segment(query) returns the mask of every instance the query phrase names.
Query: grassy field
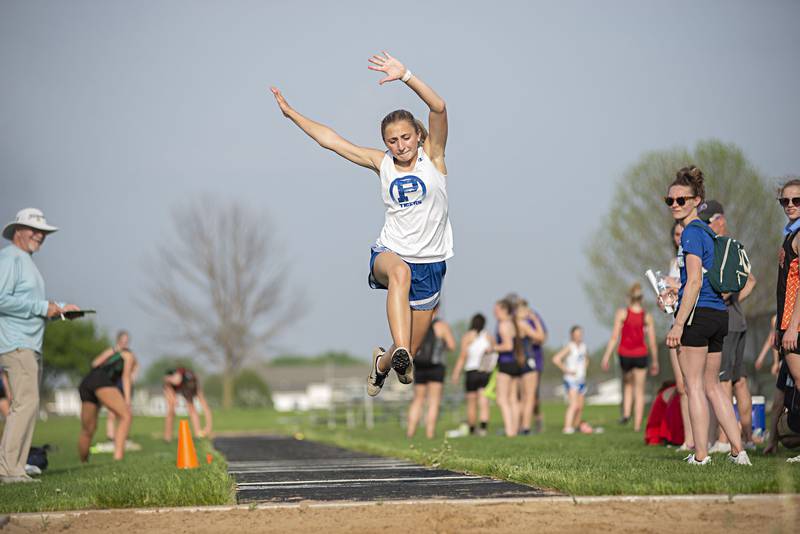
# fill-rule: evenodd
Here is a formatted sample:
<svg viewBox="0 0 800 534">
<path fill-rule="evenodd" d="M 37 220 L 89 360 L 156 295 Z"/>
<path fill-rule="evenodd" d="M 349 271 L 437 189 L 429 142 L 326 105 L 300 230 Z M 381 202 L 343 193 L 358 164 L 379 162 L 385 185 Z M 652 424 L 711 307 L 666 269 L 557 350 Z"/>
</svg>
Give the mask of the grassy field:
<svg viewBox="0 0 800 534">
<path fill-rule="evenodd" d="M 233 481 L 227 475 L 225 462 L 207 440 L 194 440 L 202 467 L 194 470 L 179 470 L 175 467 L 177 440 L 169 445 L 158 437 L 163 428 L 163 418 L 138 417 L 134 419 L 131 439 L 142 445 L 143 451 L 127 453 L 123 462 L 114 462 L 109 453 L 92 455 L 88 464 L 80 464 L 77 454 L 77 436 L 79 421 L 74 417 L 58 417 L 37 424 L 33 445 L 49 444 L 54 448 L 48 456 L 50 465 L 41 478 L 41 483 L 0 485 L 0 512 L 20 512 L 110 508 L 230 504 L 235 502 Z M 216 421 L 218 431 L 244 430 L 254 428 L 275 428 L 275 415 L 271 412 L 232 411 L 221 415 Z M 104 420 L 101 420 L 96 438 L 103 438 Z M 211 465 L 206 463 L 206 456 L 209 452 L 213 458 Z"/>
<path fill-rule="evenodd" d="M 215 432 L 272 432 L 288 434 L 372 453 L 403 458 L 430 465 L 511 480 L 576 495 L 604 495 L 785 493 L 800 492 L 800 466 L 784 463 L 790 452 L 783 450 L 777 459 L 752 454 L 754 467 L 742 468 L 727 464 L 720 455 L 709 468 L 692 468 L 680 462 L 681 455 L 673 449 L 644 446 L 642 436 L 616 424 L 616 407 L 588 407 L 586 419 L 605 428 L 605 434 L 563 436 L 559 430 L 564 407 L 561 403 L 545 404 L 546 430 L 540 435 L 510 439 L 493 434 L 499 427 L 498 414 L 494 412 L 490 437 L 442 438 L 452 417 L 446 417 L 435 440 L 407 439 L 395 416 L 377 424 L 374 429 L 337 427 L 329 430 L 322 415 L 316 423 L 308 414 L 288 417 L 267 411 L 232 411 L 215 413 Z M 202 465 L 198 470 L 182 471 L 175 469 L 176 443 L 166 444 L 158 438 L 164 421 L 159 418 L 136 417 L 131 438 L 143 446 L 142 452 L 129 452 L 123 462 L 114 462 L 109 454 L 94 454 L 87 465 L 80 465 L 76 453 L 77 418 L 53 418 L 37 425 L 34 445 L 51 444 L 50 465 L 38 484 L 0 486 L 0 513 L 108 508 L 234 504 L 233 481 L 227 476 L 225 460 L 204 439 L 195 442 Z M 214 456 L 210 466 L 204 462 L 207 452 Z"/>
<path fill-rule="evenodd" d="M 379 423 L 372 431 L 361 428 L 330 430 L 326 428 L 301 425 L 305 438 L 381 455 L 400 457 L 429 465 L 506 479 L 575 495 L 630 495 L 788 493 L 800 491 L 800 465 L 786 464 L 785 459 L 793 454 L 783 449 L 778 457 L 765 457 L 758 452 L 750 453 L 754 466 L 750 468 L 737 467 L 725 461 L 725 455 L 715 455 L 713 464 L 706 469 L 693 468 L 679 461 L 684 457 L 673 448 L 644 446 L 642 434 L 617 424 L 618 407 L 587 407 L 586 417 L 592 424 L 604 427 L 604 434 L 563 436 L 560 431 L 564 410 L 563 403 L 545 403 L 546 430 L 539 435 L 509 439 L 494 433 L 499 427 L 499 414 L 494 413 L 491 436 L 428 440 L 423 436 L 408 440 L 397 423 Z"/>
</svg>

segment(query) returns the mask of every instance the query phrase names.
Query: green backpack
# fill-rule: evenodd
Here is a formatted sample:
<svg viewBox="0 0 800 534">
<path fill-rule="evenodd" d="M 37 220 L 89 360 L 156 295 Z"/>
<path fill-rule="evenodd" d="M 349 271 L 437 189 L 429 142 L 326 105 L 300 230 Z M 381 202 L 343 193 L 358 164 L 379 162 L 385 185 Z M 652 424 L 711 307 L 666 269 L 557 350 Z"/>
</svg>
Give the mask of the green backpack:
<svg viewBox="0 0 800 534">
<path fill-rule="evenodd" d="M 720 293 L 736 293 L 743 289 L 749 277 L 751 266 L 749 259 L 743 245 L 735 239 L 725 236 L 716 235 L 707 225 L 693 222 L 689 224 L 694 225 L 705 231 L 714 240 L 714 258 L 711 270 L 703 269 L 704 275 L 706 275 L 713 289 Z"/>
</svg>

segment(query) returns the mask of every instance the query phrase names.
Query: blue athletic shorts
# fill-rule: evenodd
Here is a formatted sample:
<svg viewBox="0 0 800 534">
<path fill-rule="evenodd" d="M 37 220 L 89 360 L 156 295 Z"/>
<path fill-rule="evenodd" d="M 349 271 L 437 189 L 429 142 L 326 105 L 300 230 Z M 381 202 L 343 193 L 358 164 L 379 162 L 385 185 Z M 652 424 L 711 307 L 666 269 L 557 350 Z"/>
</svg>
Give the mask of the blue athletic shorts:
<svg viewBox="0 0 800 534">
<path fill-rule="evenodd" d="M 409 302 L 412 310 L 432 310 L 439 301 L 441 288 L 446 271 L 446 261 L 439 262 L 418 264 L 406 262 L 411 271 L 411 285 L 409 293 Z M 373 270 L 375 259 L 380 253 L 390 251 L 384 247 L 372 246 L 371 251 L 368 282 L 372 289 L 389 289 L 377 281 L 373 274 Z"/>
<path fill-rule="evenodd" d="M 565 378 L 563 383 L 566 392 L 575 389 L 580 394 L 584 394 L 586 391 L 586 382 L 582 380 L 580 381 L 570 377 L 571 378 Z"/>
</svg>

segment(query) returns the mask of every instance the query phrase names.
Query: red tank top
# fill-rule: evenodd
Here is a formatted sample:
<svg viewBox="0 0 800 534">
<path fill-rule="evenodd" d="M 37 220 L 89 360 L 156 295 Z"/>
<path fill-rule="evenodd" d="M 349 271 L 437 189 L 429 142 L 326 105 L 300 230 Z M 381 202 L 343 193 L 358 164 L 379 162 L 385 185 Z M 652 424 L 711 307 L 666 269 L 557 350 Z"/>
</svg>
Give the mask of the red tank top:
<svg viewBox="0 0 800 534">
<path fill-rule="evenodd" d="M 648 350 L 645 343 L 644 328 L 644 310 L 639 312 L 635 312 L 628 308 L 626 317 L 622 325 L 621 336 L 618 352 L 621 357 L 640 357 L 648 355 Z"/>
</svg>

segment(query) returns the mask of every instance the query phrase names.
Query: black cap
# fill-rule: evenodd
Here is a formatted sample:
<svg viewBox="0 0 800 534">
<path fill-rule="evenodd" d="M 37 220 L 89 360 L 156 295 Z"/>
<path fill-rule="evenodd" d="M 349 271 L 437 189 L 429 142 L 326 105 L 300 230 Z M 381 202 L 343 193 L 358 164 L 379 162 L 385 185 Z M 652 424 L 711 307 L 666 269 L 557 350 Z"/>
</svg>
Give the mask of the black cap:
<svg viewBox="0 0 800 534">
<path fill-rule="evenodd" d="M 713 200 L 707 200 L 700 204 L 698 208 L 698 215 L 701 220 L 707 223 L 716 215 L 720 214 L 724 214 L 723 206 L 717 201 Z"/>
</svg>

